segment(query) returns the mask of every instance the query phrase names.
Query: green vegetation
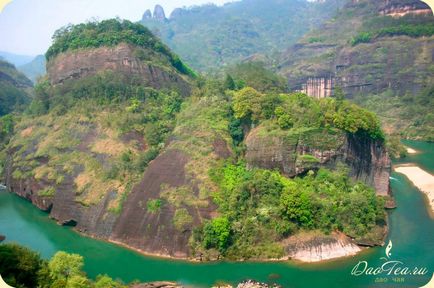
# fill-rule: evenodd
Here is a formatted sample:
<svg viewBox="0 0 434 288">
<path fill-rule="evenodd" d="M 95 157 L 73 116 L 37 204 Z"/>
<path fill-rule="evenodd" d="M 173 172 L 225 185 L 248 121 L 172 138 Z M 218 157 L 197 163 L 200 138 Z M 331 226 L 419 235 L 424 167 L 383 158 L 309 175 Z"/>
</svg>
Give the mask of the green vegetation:
<svg viewBox="0 0 434 288">
<path fill-rule="evenodd" d="M 30 88 L 32 85 L 31 81 L 25 77 L 22 73 L 18 72 L 13 65 L 7 62 L 0 60 L 0 117 L 10 113 L 14 111 L 21 111 L 30 103 L 30 97 L 24 88 Z"/>
<path fill-rule="evenodd" d="M 367 43 L 371 42 L 371 41 L 373 37 L 372 33 L 368 32 L 362 32 L 360 33 L 354 37 L 351 41 L 352 46 L 354 46 L 360 43 Z"/>
<path fill-rule="evenodd" d="M 263 94 L 250 87 L 247 87 L 233 93 L 233 109 L 235 118 L 239 119 L 247 123 L 258 123 L 265 120 L 274 119 L 282 129 L 309 127 L 317 128 L 326 127 L 335 127 L 353 134 L 366 135 L 374 139 L 385 139 L 381 129 L 379 121 L 374 114 L 355 105 L 347 101 L 338 99 L 328 98 L 317 100 L 301 93 L 277 95 L 273 93 L 267 94 Z"/>
<path fill-rule="evenodd" d="M 206 71 L 213 69 L 221 69 L 226 65 L 231 65 L 241 61 L 248 57 L 263 59 L 262 55 L 277 57 L 278 53 L 293 44 L 310 29 L 318 26 L 325 20 L 330 18 L 342 4 L 345 1 L 335 1 L 328 3 L 300 3 L 294 0 L 277 1 L 254 0 L 252 1 L 240 1 L 221 6 L 211 4 L 179 9 L 177 13 L 167 21 L 160 21 L 153 19 L 143 19 L 142 23 L 161 36 L 162 40 L 166 43 L 189 64 L 197 70 Z"/>
<path fill-rule="evenodd" d="M 158 156 L 168 136 L 175 126 L 175 116 L 181 109 L 182 97 L 174 91 L 162 90 L 158 91 L 144 86 L 134 79 L 112 72 L 105 72 L 83 79 L 66 82 L 62 85 L 52 87 L 48 82 L 40 82 L 35 88 L 35 97 L 16 127 L 18 132 L 8 147 L 18 147 L 14 157 L 14 162 L 19 168 L 14 171 L 15 176 L 20 179 L 31 177 L 48 182 L 46 187 L 37 193 L 42 196 L 53 197 L 55 193 L 55 187 L 63 182 L 66 177 L 72 177 L 77 187 L 76 201 L 86 206 L 98 203 L 108 191 L 114 191 L 118 194 L 108 207 L 109 212 L 120 213 L 123 202 L 150 162 Z M 2 154 L 0 161 L 5 164 L 6 154 Z M 48 159 L 42 165 L 39 159 Z M 11 129 L 10 124 L 4 130 Z M 82 141 L 85 145 L 79 146 Z"/>
<path fill-rule="evenodd" d="M 59 54 L 71 50 L 76 50 L 82 48 L 95 48 L 103 46 L 115 46 L 121 43 L 127 43 L 152 50 L 160 53 L 166 56 L 169 63 L 181 73 L 191 76 L 195 76 L 194 72 L 180 60 L 178 56 L 172 53 L 169 48 L 165 45 L 146 28 L 140 24 L 135 23 L 125 20 L 112 19 L 99 22 L 89 22 L 84 24 L 70 25 L 57 30 L 53 36 L 53 43 L 46 53 L 47 62 Z"/>
<path fill-rule="evenodd" d="M 231 233 L 229 220 L 225 217 L 218 217 L 213 219 L 209 222 L 204 225 L 203 235 L 203 242 L 206 249 L 215 248 L 219 250 L 220 252 L 224 252 L 227 248 L 229 246 L 230 234 Z"/>
<path fill-rule="evenodd" d="M 150 199 L 152 200 L 148 200 L 147 205 L 146 203 L 147 211 L 149 211 L 151 213 L 155 213 L 159 212 L 163 204 L 163 201 L 160 199 Z"/>
<path fill-rule="evenodd" d="M 434 23 L 429 23 L 427 24 L 416 24 L 418 25 L 410 24 L 402 24 L 398 26 L 385 27 L 380 29 L 376 31 L 368 32 L 361 32 L 357 35 L 351 40 L 351 44 L 354 46 L 360 43 L 369 43 L 373 39 L 378 37 L 395 36 L 399 36 L 403 35 L 411 37 L 415 37 L 430 36 L 434 35 Z"/>
<path fill-rule="evenodd" d="M 46 59 L 44 55 L 38 55 L 30 62 L 21 66 L 16 67 L 20 71 L 30 79 L 33 83 L 37 82 L 39 78 L 43 77 L 46 73 Z"/>
<path fill-rule="evenodd" d="M 432 140 L 432 123 L 429 119 L 428 105 L 419 105 L 419 101 L 424 97 L 426 104 L 427 97 L 422 96 L 432 86 L 434 69 L 432 64 L 430 50 L 427 48 L 434 34 L 434 23 L 432 14 L 418 14 L 410 13 L 401 17 L 382 15 L 391 9 L 401 9 L 409 4 L 404 1 L 390 2 L 368 1 L 349 2 L 329 21 L 322 26 L 309 32 L 295 45 L 286 51 L 278 66 L 278 71 L 288 79 L 288 85 L 291 90 L 300 90 L 308 78 L 323 78 L 334 77 L 334 83 L 343 87 L 347 99 L 377 114 L 387 134 L 396 134 L 401 137 L 423 140 Z"/>
<path fill-rule="evenodd" d="M 227 69 L 228 74 L 225 83 L 226 88 L 230 90 L 234 90 L 241 89 L 248 86 L 253 88 L 261 92 L 287 92 L 288 88 L 287 89 L 286 79 L 280 76 L 265 68 L 265 64 L 261 62 L 245 62 L 233 66 Z"/>
<path fill-rule="evenodd" d="M 106 275 L 98 275 L 95 281 L 88 279 L 82 269 L 84 264 L 83 257 L 77 254 L 71 254 L 61 251 L 57 252 L 49 261 L 43 260 L 40 255 L 24 247 L 14 244 L 2 244 L 0 247 L 0 273 L 7 284 L 17 288 L 35 287 L 48 288 L 116 288 L 126 288 L 127 286 L 118 281 L 115 281 Z"/>
<path fill-rule="evenodd" d="M 288 179 L 277 172 L 260 169 L 246 169 L 244 163 L 232 164 L 228 162 L 211 171 L 211 176 L 220 188 L 213 196 L 215 201 L 218 205 L 221 216 L 204 224 L 203 229 L 195 232 L 194 239 L 205 249 L 214 248 L 228 258 L 241 259 L 282 256 L 283 250 L 277 246 L 269 251 L 266 247 L 285 237 L 303 229 L 319 229 L 327 234 L 335 230 L 339 230 L 357 239 L 362 238 L 378 225 L 384 225 L 384 201 L 381 197 L 377 197 L 372 189 L 361 183 L 355 183 L 351 182 L 345 169 L 335 172 L 322 169 L 315 173 L 311 171 L 303 178 Z"/>
<path fill-rule="evenodd" d="M 398 127 L 391 131 L 394 135 L 388 145 L 392 149 L 390 154 L 398 156 L 400 154 L 404 156 L 405 152 L 399 143 L 398 138 L 423 139 L 429 141 L 434 141 L 434 114 L 432 110 L 434 106 L 434 87 L 432 85 L 415 94 L 407 93 L 403 95 L 396 95 L 391 91 L 386 91 L 382 93 L 370 95 L 359 95 L 353 100 L 358 104 L 372 111 L 376 112 L 379 116 L 383 124 L 388 127 Z"/>
<path fill-rule="evenodd" d="M 241 64 L 227 69 L 224 79 L 198 77 L 191 96 L 185 99 L 172 89 L 156 90 L 145 86 L 139 79 L 108 71 L 77 80 L 66 81 L 61 85 L 53 86 L 47 81 L 40 81 L 35 88 L 35 98 L 20 119 L 2 117 L 0 123 L 4 136 L 14 134 L 0 158 L 4 167 L 6 149 L 13 149 L 13 179 L 33 178 L 47 185 L 35 194 L 53 198 L 59 185 L 72 178 L 76 202 L 85 207 L 93 207 L 107 200 L 105 212 L 119 215 L 131 190 L 142 178 L 147 166 L 161 153 L 172 153 L 181 159 L 183 179 L 181 184 L 159 183 L 159 193 L 145 203 L 139 202 L 140 207 L 158 218 L 170 219 L 157 228 L 164 232 L 163 225 L 178 233 L 188 233 L 193 230 L 190 242 L 192 250 L 211 258 L 222 256 L 230 259 L 279 258 L 284 254 L 282 240 L 303 230 L 318 230 L 326 234 L 338 230 L 358 240 L 372 234 L 375 229 L 384 224 L 383 200 L 375 196 L 375 192 L 364 184 L 351 182 L 345 169 L 333 172 L 319 168 L 319 159 L 307 153 L 290 155 L 308 174 L 291 180 L 277 171 L 246 167 L 245 159 L 246 144 L 243 137 L 253 129 L 263 141 L 272 141 L 273 136 L 281 136 L 285 145 L 303 145 L 324 150 L 338 147 L 347 132 L 361 137 L 383 141 L 384 137 L 375 115 L 339 97 L 318 100 L 301 93 L 284 94 L 287 90 L 285 81 L 255 62 Z M 53 45 L 47 53 L 47 58 L 51 59 L 60 53 L 77 49 L 116 45 L 122 41 L 143 47 L 135 52 L 144 61 L 152 61 L 148 50 L 157 51 L 176 67 L 171 53 L 143 27 L 126 21 L 110 20 L 67 27 L 55 33 Z M 103 275 L 94 283 L 81 272 L 82 262 L 81 256 L 60 253 L 42 267 L 56 287 L 102 287 L 106 285 L 118 287 Z M 217 216 L 209 219 L 213 212 L 218 212 Z"/>
</svg>

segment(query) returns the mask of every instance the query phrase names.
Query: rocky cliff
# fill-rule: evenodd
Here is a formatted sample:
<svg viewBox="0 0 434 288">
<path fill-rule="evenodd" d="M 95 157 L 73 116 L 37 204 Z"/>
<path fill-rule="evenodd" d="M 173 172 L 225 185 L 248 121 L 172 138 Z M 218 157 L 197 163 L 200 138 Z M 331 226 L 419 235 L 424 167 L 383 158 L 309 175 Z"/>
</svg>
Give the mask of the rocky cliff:
<svg viewBox="0 0 434 288">
<path fill-rule="evenodd" d="M 326 23 L 321 27 L 308 33 L 296 44 L 292 46 L 284 53 L 278 69 L 288 80 L 288 85 L 291 90 L 302 91 L 313 97 L 326 97 L 334 94 L 335 87 L 341 87 L 347 97 L 376 112 L 381 116 L 385 126 L 390 133 L 416 134 L 429 139 L 429 134 L 432 134 L 432 121 L 423 117 L 427 112 L 421 111 L 417 113 L 413 111 L 417 104 L 427 100 L 419 100 L 419 95 L 426 94 L 434 80 L 431 72 L 433 60 L 434 38 L 433 15 L 428 6 L 421 1 L 405 0 L 385 0 L 381 1 L 362 0 L 358 1 L 349 1 L 336 15 L 335 19 Z M 415 129 L 421 132 L 414 133 Z"/>
<path fill-rule="evenodd" d="M 212 129 L 212 124 L 200 120 L 192 127 L 190 123 L 193 115 L 199 119 L 207 112 L 207 108 L 213 105 L 207 101 L 201 101 L 197 105 L 193 105 L 180 116 L 179 123 L 168 141 L 159 145 L 164 147 L 159 155 L 148 165 L 143 173 L 136 169 L 120 173 L 118 177 L 108 176 L 110 172 L 121 168 L 123 155 L 131 155 L 133 164 L 150 150 L 150 146 L 141 134 L 134 130 L 118 133 L 109 119 L 115 119 L 126 113 L 125 106 L 110 109 L 103 107 L 86 108 L 89 117 L 75 107 L 60 117 L 49 115 L 39 118 L 21 122 L 17 128 L 17 134 L 12 140 L 8 148 L 4 179 L 5 183 L 9 190 L 32 202 L 36 206 L 45 211 L 60 224 L 73 226 L 79 231 L 87 235 L 130 247 L 144 253 L 169 257 L 196 257 L 191 252 L 188 243 L 194 227 L 215 216 L 216 206 L 212 201 L 210 194 L 215 188 L 208 176 L 208 169 L 218 161 L 232 155 L 227 134 Z M 66 142 L 65 135 L 74 135 L 74 142 L 62 147 L 58 146 Z"/>
<path fill-rule="evenodd" d="M 370 185 L 376 190 L 377 194 L 382 196 L 389 195 L 389 179 L 391 168 L 391 162 L 383 143 L 365 137 L 350 135 L 343 132 L 330 133 L 329 131 L 321 130 L 314 130 L 293 134 L 283 134 L 270 136 L 263 132 L 266 128 L 259 126 L 251 131 L 246 138 L 246 159 L 249 166 L 258 167 L 269 169 L 277 169 L 291 177 L 305 173 L 311 169 L 316 169 L 323 167 L 334 169 L 341 163 L 347 165 L 350 169 L 350 175 L 356 180 L 361 181 Z"/>
<path fill-rule="evenodd" d="M 167 66 L 159 65 L 154 64 L 158 55 L 140 48 L 127 44 L 120 44 L 114 47 L 103 47 L 62 53 L 47 63 L 47 68 L 48 76 L 52 85 L 57 85 L 69 80 L 75 80 L 96 74 L 96 73 L 109 70 L 122 73 L 122 74 L 142 79 L 143 85 L 159 89 L 163 88 L 177 90 L 186 97 L 190 92 L 190 85 L 186 79 Z M 145 53 L 151 54 L 145 57 Z"/>
<path fill-rule="evenodd" d="M 296 220 L 287 215 L 286 209 L 276 207 L 293 205 L 280 198 L 298 181 L 312 181 L 310 177 L 294 180 L 283 177 L 299 175 L 320 167 L 336 168 L 342 162 L 348 166 L 353 177 L 374 186 L 379 195 L 387 195 L 390 162 L 382 144 L 361 136 L 349 136 L 332 123 L 321 122 L 320 102 L 301 94 L 281 95 L 282 106 L 273 110 L 283 120 L 289 111 L 296 110 L 297 126 L 282 128 L 275 116 L 263 120 L 245 138 L 247 166 L 281 170 L 283 176 L 274 171 L 248 170 L 243 161 L 235 166 L 228 159 L 235 160 L 235 150 L 242 151 L 235 143 L 235 136 L 242 134 L 243 127 L 231 114 L 236 102 L 224 88 L 223 81 L 203 81 L 196 86 L 192 97 L 181 97 L 175 90 L 186 96 L 189 92 L 188 76 L 195 77 L 173 53 L 138 24 L 110 20 L 73 26 L 58 34 L 48 54 L 48 77 L 35 92 L 36 96 L 32 106 L 38 108 L 21 117 L 14 127 L 14 135 L 0 155 L 4 180 L 9 190 L 29 200 L 63 225 L 68 225 L 87 235 L 111 241 L 148 254 L 182 258 L 215 259 L 228 255 L 236 259 L 257 257 L 280 258 L 285 252 L 281 240 L 301 229 Z M 353 195 L 370 198 L 359 210 L 376 216 L 356 225 L 345 222 L 343 227 L 362 228 L 345 230 L 359 238 L 384 222 L 383 202 L 368 188 L 362 187 Z M 340 242 L 325 247 L 323 255 L 329 254 L 329 248 L 347 251 L 347 245 Z M 114 45 L 107 39 L 120 39 L 144 43 L 140 46 L 122 43 Z M 232 215 L 232 206 L 223 207 L 226 200 L 230 205 L 246 207 L 240 215 Z M 339 111 L 344 119 L 360 120 L 355 112 Z M 337 193 L 345 199 L 352 186 L 346 184 Z M 102 42 L 93 42 L 88 37 L 93 28 Z M 235 184 L 226 185 L 217 180 L 221 174 Z M 253 87 L 233 93 L 254 93 Z M 333 176 L 346 183 L 346 177 L 337 173 Z M 301 121 L 312 111 L 317 111 L 306 122 Z M 371 126 L 377 133 L 379 128 L 374 118 Z M 275 97 L 256 92 L 257 98 Z M 269 133 L 267 123 L 276 129 Z M 255 174 L 263 178 L 257 183 Z M 236 249 L 225 254 L 225 249 Z M 360 133 L 372 131 L 360 129 Z"/>
</svg>

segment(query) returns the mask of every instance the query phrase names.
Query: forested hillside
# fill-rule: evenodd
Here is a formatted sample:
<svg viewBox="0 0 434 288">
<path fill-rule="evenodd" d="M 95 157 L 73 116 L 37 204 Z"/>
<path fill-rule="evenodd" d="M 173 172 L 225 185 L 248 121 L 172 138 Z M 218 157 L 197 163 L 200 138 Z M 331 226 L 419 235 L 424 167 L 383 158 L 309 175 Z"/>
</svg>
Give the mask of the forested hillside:
<svg viewBox="0 0 434 288">
<path fill-rule="evenodd" d="M 434 124 L 432 110 L 434 106 L 433 97 L 434 66 L 431 52 L 434 48 L 434 18 L 428 6 L 421 1 L 405 0 L 379 1 L 361 0 L 348 2 L 333 19 L 306 35 L 283 54 L 283 59 L 278 66 L 279 73 L 286 76 L 290 89 L 303 91 L 314 97 L 323 97 L 332 95 L 337 87 L 342 88 L 347 97 L 367 108 L 378 113 L 388 134 L 400 133 L 400 137 L 433 140 Z"/>
<path fill-rule="evenodd" d="M 150 12 L 145 13 L 141 23 L 150 28 L 192 67 L 201 71 L 218 68 L 234 63 L 255 55 L 260 54 L 267 56 L 273 56 L 295 42 L 310 30 L 318 26 L 325 20 L 332 16 L 344 1 L 338 0 L 329 0 L 324 3 L 310 2 L 302 0 L 273 0 L 269 1 L 261 0 L 251 0 L 247 1 L 237 1 L 220 6 L 208 5 L 186 8 L 175 9 L 168 19 L 162 18 L 161 10 L 157 9 L 154 17 L 150 17 Z"/>
<path fill-rule="evenodd" d="M 342 99 L 314 99 L 300 93 L 287 94 L 287 87 L 283 79 L 258 64 L 246 63 L 234 66 L 226 77 L 212 79 L 197 75 L 145 27 L 128 21 L 106 20 L 64 27 L 54 35 L 54 42 L 47 53 L 47 77 L 36 85 L 34 99 L 25 114 L 15 120 L 13 136 L 1 154 L 2 174 L 9 189 L 46 211 L 61 224 L 76 226 L 77 230 L 93 236 L 121 243 L 148 253 L 176 257 L 214 259 L 222 257 L 237 259 L 290 257 L 286 238 L 309 231 L 336 244 L 343 237 L 349 246 L 382 244 L 385 233 L 384 210 L 385 200 L 389 200 L 388 182 L 390 162 L 384 147 L 384 136 L 375 115 Z M 353 212 L 365 216 L 352 219 Z M 347 236 L 338 236 L 334 231 L 339 231 Z"/>
</svg>

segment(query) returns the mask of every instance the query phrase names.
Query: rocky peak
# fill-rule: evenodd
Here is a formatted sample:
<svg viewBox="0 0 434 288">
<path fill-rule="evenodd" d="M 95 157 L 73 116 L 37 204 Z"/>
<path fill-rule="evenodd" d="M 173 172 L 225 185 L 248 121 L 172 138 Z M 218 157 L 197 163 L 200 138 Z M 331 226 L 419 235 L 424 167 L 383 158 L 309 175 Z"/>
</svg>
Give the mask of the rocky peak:
<svg viewBox="0 0 434 288">
<path fill-rule="evenodd" d="M 154 19 L 161 21 L 165 21 L 166 19 L 165 12 L 162 6 L 157 4 L 154 9 L 153 16 Z"/>
<path fill-rule="evenodd" d="M 149 19 L 153 18 L 152 17 L 152 14 L 150 10 L 151 9 L 147 9 L 144 13 L 142 17 L 142 21 Z"/>
<path fill-rule="evenodd" d="M 185 14 L 185 10 L 181 8 L 175 8 L 170 15 L 170 19 L 173 19 L 181 16 Z"/>
</svg>

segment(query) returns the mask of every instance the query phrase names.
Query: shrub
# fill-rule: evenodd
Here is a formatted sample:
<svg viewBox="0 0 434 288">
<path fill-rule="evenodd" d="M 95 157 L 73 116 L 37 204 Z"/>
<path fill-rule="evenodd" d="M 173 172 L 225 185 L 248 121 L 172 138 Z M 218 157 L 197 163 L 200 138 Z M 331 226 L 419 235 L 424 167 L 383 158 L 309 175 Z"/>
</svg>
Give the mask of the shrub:
<svg viewBox="0 0 434 288">
<path fill-rule="evenodd" d="M 160 199 L 151 199 L 149 200 L 148 200 L 146 205 L 147 207 L 147 211 L 151 213 L 155 213 L 159 212 L 163 204 L 163 201 Z"/>
<path fill-rule="evenodd" d="M 209 249 L 210 248 L 217 248 L 220 252 L 224 252 L 227 247 L 228 247 L 230 238 L 230 224 L 229 220 L 225 217 L 218 217 L 213 219 L 204 226 L 204 235 L 203 240 L 205 248 Z"/>
<path fill-rule="evenodd" d="M 353 38 L 351 41 L 351 45 L 354 46 L 361 43 L 368 43 L 372 40 L 373 36 L 373 34 L 369 32 L 362 32 L 360 33 L 354 37 Z"/>
</svg>

